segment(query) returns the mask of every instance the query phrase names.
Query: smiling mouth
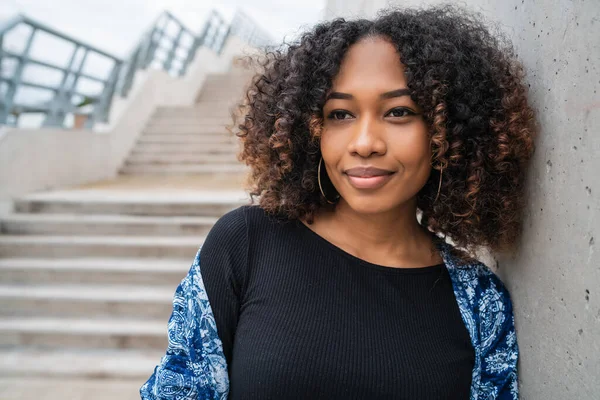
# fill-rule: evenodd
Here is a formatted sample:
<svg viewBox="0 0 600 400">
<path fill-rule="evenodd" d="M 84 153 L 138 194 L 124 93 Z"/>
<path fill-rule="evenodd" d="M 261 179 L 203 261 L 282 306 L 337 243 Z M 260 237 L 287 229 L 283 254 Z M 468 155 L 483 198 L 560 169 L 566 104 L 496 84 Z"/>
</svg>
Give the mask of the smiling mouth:
<svg viewBox="0 0 600 400">
<path fill-rule="evenodd" d="M 388 174 L 367 176 L 354 176 L 345 174 L 350 184 L 357 189 L 376 189 L 381 187 L 391 179 L 395 172 L 393 172 Z"/>
</svg>

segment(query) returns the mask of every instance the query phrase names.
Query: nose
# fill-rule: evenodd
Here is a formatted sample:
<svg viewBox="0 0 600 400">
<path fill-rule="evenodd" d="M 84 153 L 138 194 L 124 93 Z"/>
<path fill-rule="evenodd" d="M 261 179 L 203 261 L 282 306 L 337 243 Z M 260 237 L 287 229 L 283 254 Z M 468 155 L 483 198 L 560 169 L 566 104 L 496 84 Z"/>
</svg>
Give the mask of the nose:
<svg viewBox="0 0 600 400">
<path fill-rule="evenodd" d="M 386 144 L 383 139 L 382 132 L 383 127 L 381 125 L 374 117 L 368 115 L 364 115 L 359 118 L 358 123 L 354 124 L 352 135 L 352 138 L 348 145 L 348 151 L 353 155 L 357 155 L 366 158 L 374 154 L 381 155 L 385 154 L 386 150 Z"/>
</svg>

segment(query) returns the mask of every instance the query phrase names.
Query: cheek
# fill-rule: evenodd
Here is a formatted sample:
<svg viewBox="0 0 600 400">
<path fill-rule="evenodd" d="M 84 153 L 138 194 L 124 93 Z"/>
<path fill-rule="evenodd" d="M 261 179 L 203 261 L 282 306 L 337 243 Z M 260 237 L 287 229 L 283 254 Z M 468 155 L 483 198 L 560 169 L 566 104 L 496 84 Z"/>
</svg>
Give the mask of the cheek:
<svg viewBox="0 0 600 400">
<path fill-rule="evenodd" d="M 422 165 L 429 165 L 431 162 L 431 146 L 429 136 L 426 130 L 420 130 L 409 135 L 405 135 L 400 139 L 396 138 L 396 140 L 391 141 L 392 151 L 396 159 L 403 164 L 406 169 L 410 169 L 417 168 Z"/>
<path fill-rule="evenodd" d="M 320 140 L 320 144 L 321 152 L 323 157 L 329 164 L 337 162 L 341 157 L 346 149 L 346 144 L 343 139 L 343 135 L 335 135 L 334 132 L 329 132 L 325 129 L 323 129 Z"/>
</svg>

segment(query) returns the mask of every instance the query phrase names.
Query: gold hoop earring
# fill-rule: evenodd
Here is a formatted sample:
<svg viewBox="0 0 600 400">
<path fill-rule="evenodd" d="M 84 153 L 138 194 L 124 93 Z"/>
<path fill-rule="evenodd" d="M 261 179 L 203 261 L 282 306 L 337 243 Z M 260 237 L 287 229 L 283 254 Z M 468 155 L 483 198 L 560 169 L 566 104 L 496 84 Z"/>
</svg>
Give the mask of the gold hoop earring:
<svg viewBox="0 0 600 400">
<path fill-rule="evenodd" d="M 435 197 L 434 203 L 437 202 L 437 201 L 439 197 L 442 183 L 443 169 L 443 165 L 441 166 L 440 177 L 439 184 L 437 193 L 436 198 Z"/>
<path fill-rule="evenodd" d="M 339 193 L 338 196 L 336 197 L 336 201 L 333 201 L 333 202 L 328 199 L 327 198 L 323 190 L 321 183 L 321 164 L 323 160 L 323 159 L 321 156 L 318 166 L 318 186 L 319 184 L 320 191 L 325 200 L 330 204 L 336 204 L 336 202 L 339 198 Z"/>
</svg>

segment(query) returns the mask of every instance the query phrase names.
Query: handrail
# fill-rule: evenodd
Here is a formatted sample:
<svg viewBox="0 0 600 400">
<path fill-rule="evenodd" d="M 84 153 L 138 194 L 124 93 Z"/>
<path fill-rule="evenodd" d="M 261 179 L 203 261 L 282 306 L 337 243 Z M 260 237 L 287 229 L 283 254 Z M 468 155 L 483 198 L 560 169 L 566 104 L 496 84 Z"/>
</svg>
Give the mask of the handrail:
<svg viewBox="0 0 600 400">
<path fill-rule="evenodd" d="M 271 39 L 246 15 L 238 11 L 230 24 L 214 9 L 209 15 L 200 34 L 196 34 L 168 11 L 161 13 L 154 23 L 124 60 L 94 46 L 88 44 L 23 15 L 18 15 L 0 25 L 0 124 L 17 125 L 20 114 L 33 113 L 44 113 L 45 117 L 42 126 L 64 127 L 67 115 L 83 114 L 78 105 L 89 104 L 92 111 L 87 113 L 86 127 L 92 128 L 95 122 L 108 122 L 111 102 L 115 95 L 126 97 L 131 89 L 136 73 L 150 67 L 158 67 L 177 77 L 183 76 L 200 47 L 206 47 L 220 54 L 228 37 L 232 34 L 238 34 L 244 40 L 253 45 L 266 45 Z M 34 58 L 30 55 L 33 43 L 40 31 L 70 44 L 73 48 L 66 67 Z M 42 67 L 62 73 L 59 85 L 52 85 L 30 81 L 24 78 L 24 71 L 31 66 Z M 5 49 L 5 36 L 19 26 L 25 26 L 30 30 L 24 49 L 18 52 Z M 53 93 L 51 100 L 34 104 L 27 104 L 18 101 L 17 96 L 19 88 L 29 88 Z M 83 71 L 90 54 L 102 57 L 111 63 L 109 72 L 106 77 L 100 77 Z M 86 93 L 77 86 L 83 79 L 101 84 L 102 89 L 96 94 Z M 11 76 L 5 76 L 2 70 L 4 60 L 11 60 L 15 66 Z"/>
<path fill-rule="evenodd" d="M 274 41 L 267 32 L 260 28 L 258 24 L 249 16 L 241 10 L 236 10 L 232 21 L 230 25 L 231 27 L 231 34 L 234 34 L 251 45 L 257 47 L 264 47 L 270 45 Z"/>
<path fill-rule="evenodd" d="M 4 25 L 0 25 L 0 36 L 3 36 L 6 32 L 10 30 L 20 23 L 24 23 L 30 25 L 34 25 L 38 27 L 38 29 L 42 30 L 52 35 L 81 45 L 105 57 L 109 58 L 118 59 L 115 56 L 95 46 L 86 43 L 67 34 L 58 31 L 53 28 L 38 21 L 36 21 L 22 14 L 17 14 L 16 16 L 8 20 Z"/>
<path fill-rule="evenodd" d="M 0 124 L 7 123 L 11 113 L 15 118 L 15 124 L 20 114 L 31 112 L 42 112 L 46 115 L 42 126 L 62 126 L 67 113 L 72 112 L 75 107 L 72 103 L 72 98 L 89 98 L 102 103 L 106 103 L 102 98 L 115 84 L 115 74 L 122 62 L 119 58 L 70 36 L 57 31 L 43 24 L 33 20 L 23 15 L 18 15 L 0 28 L 0 65 L 4 65 L 5 60 L 13 60 L 15 67 L 11 78 L 0 73 L 0 85 L 5 86 L 3 98 L 0 102 Z M 41 31 L 56 38 L 61 39 L 72 45 L 72 52 L 68 63 L 66 67 L 54 64 L 33 58 L 30 54 L 34 40 L 38 36 Z M 24 73 L 29 66 L 40 66 L 62 72 L 62 77 L 59 85 L 52 86 L 29 81 L 23 78 Z M 109 60 L 112 64 L 112 72 L 105 79 L 82 72 L 89 54 L 95 54 Z M 32 105 L 17 103 L 15 98 L 20 87 L 39 89 L 52 92 L 54 95 L 51 101 Z M 24 49 L 19 53 L 4 49 L 4 41 L 5 35 L 20 25 L 24 25 L 30 29 Z M 103 84 L 105 90 L 97 96 L 89 96 L 76 88 L 81 77 Z M 100 110 L 95 113 L 100 115 Z"/>
</svg>

